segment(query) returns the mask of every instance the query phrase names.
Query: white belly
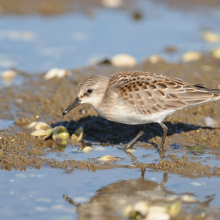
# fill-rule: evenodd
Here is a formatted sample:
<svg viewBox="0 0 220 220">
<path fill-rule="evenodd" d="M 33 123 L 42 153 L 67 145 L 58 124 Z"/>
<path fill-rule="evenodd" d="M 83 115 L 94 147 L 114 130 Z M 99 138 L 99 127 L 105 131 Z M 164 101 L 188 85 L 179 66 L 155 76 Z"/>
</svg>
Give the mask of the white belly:
<svg viewBox="0 0 220 220">
<path fill-rule="evenodd" d="M 176 111 L 174 110 L 166 110 L 159 113 L 155 113 L 150 116 L 136 113 L 138 112 L 132 111 L 134 112 L 129 111 L 125 111 L 127 110 L 123 107 L 119 106 L 115 106 L 114 109 L 105 109 L 105 112 L 104 110 L 96 109 L 96 110 L 100 115 L 101 116 L 111 121 L 113 121 L 125 124 L 143 124 L 155 122 L 159 122 L 163 121 L 166 117 Z"/>
</svg>

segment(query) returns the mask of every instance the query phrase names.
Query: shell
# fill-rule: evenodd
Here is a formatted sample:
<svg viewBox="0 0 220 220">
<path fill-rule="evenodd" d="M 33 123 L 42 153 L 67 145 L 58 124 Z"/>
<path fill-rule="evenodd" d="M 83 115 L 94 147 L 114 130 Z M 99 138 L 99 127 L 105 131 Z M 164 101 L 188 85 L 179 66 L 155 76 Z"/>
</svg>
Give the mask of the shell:
<svg viewBox="0 0 220 220">
<path fill-rule="evenodd" d="M 51 126 L 44 122 L 35 122 L 37 121 L 33 122 L 26 126 L 28 128 L 33 128 L 37 130 L 46 130 L 51 128 Z"/>
<path fill-rule="evenodd" d="M 97 160 L 104 161 L 116 161 L 119 159 L 115 157 L 110 155 L 107 155 L 103 156 Z"/>
<path fill-rule="evenodd" d="M 140 202 L 135 203 L 133 209 L 135 211 L 141 213 L 142 216 L 145 216 L 147 213 L 149 209 L 149 206 L 147 202 L 143 201 L 138 201 Z"/>
<path fill-rule="evenodd" d="M 89 146 L 85 146 L 87 147 L 84 147 L 82 151 L 85 153 L 89 153 L 93 148 Z"/>
<path fill-rule="evenodd" d="M 37 122 L 35 121 L 36 122 L 31 122 L 30 124 L 25 127 L 29 128 L 34 128 L 36 126 Z"/>
<path fill-rule="evenodd" d="M 67 145 L 65 144 L 69 143 L 69 134 L 67 130 L 64 126 L 58 126 L 54 128 L 52 134 L 52 138 L 57 144 L 62 145 Z"/>
<path fill-rule="evenodd" d="M 53 130 L 53 128 L 49 128 L 51 129 L 47 129 L 46 131 L 47 135 L 43 138 L 45 139 L 49 138 L 52 134 Z"/>
<path fill-rule="evenodd" d="M 131 213 L 132 209 L 132 205 L 130 204 L 126 205 L 126 206 L 122 208 L 121 212 L 121 216 L 125 218 L 128 218 L 130 213 Z"/>
<path fill-rule="evenodd" d="M 38 130 L 43 129 L 41 130 L 46 130 L 51 128 L 51 126 L 44 122 L 38 122 L 34 127 L 34 129 Z"/>
<path fill-rule="evenodd" d="M 172 218 L 174 218 L 180 213 L 182 206 L 182 202 L 180 201 L 175 201 L 171 206 L 169 210 L 169 213 Z"/>
<path fill-rule="evenodd" d="M 44 75 L 44 79 L 47 80 L 49 80 L 55 78 L 61 78 L 67 75 L 69 75 L 70 72 L 68 70 L 62 69 L 54 68 L 50 70 Z"/>
<path fill-rule="evenodd" d="M 81 141 L 83 138 L 83 127 L 80 127 L 76 130 L 75 130 L 71 137 L 71 140 L 77 141 Z"/>
<path fill-rule="evenodd" d="M 31 135 L 34 136 L 43 136 L 47 135 L 47 132 L 44 130 L 36 130 L 32 132 Z"/>
<path fill-rule="evenodd" d="M 207 42 L 212 43 L 216 43 L 220 41 L 220 36 L 217 34 L 216 33 L 207 31 L 208 32 L 204 32 L 202 38 L 203 36 L 203 39 Z"/>
<path fill-rule="evenodd" d="M 119 54 L 117 55 L 116 55 L 112 58 L 112 62 L 113 66 L 129 67 L 132 67 L 136 65 L 137 64 L 137 60 L 132 56 L 127 54 Z"/>
<path fill-rule="evenodd" d="M 190 52 L 185 52 L 187 53 L 183 54 L 182 59 L 184 62 L 189 62 L 196 61 L 200 59 L 201 59 L 202 55 L 202 54 L 198 52 L 188 51 Z"/>
<path fill-rule="evenodd" d="M 187 195 L 183 195 L 181 198 L 182 201 L 188 203 L 192 203 L 199 202 L 198 199 L 197 199 L 194 197 Z"/>
<path fill-rule="evenodd" d="M 1 77 L 6 80 L 15 78 L 17 76 L 17 72 L 13 70 L 6 70 L 1 73 Z"/>
</svg>

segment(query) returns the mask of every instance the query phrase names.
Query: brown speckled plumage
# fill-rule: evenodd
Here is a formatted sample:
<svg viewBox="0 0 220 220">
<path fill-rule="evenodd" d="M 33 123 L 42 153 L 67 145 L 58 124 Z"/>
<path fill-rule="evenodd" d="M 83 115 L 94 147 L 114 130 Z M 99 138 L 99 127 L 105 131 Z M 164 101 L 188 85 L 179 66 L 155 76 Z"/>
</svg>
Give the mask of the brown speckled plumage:
<svg viewBox="0 0 220 220">
<path fill-rule="evenodd" d="M 174 78 L 161 75 L 157 75 L 153 73 L 139 72 L 128 73 L 127 71 L 123 73 L 117 73 L 111 76 L 107 92 L 109 92 L 113 90 L 118 93 L 119 98 L 123 99 L 130 107 L 139 112 L 143 114 L 150 115 L 161 111 L 168 110 L 176 110 L 196 105 L 216 98 L 220 96 L 219 94 L 215 93 L 201 85 L 195 85 L 184 82 L 182 80 Z"/>
</svg>

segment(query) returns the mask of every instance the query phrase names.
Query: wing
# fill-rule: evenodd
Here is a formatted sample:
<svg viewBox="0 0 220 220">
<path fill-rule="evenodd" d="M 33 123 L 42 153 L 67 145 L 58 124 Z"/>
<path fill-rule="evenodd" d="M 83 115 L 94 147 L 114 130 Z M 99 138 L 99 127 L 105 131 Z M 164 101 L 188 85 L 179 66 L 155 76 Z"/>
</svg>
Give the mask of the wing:
<svg viewBox="0 0 220 220">
<path fill-rule="evenodd" d="M 176 110 L 192 106 L 215 99 L 219 94 L 212 93 L 210 90 L 199 84 L 195 85 L 190 84 L 178 79 L 166 76 L 143 72 L 130 72 L 126 73 L 117 73 L 110 76 L 109 87 L 107 87 L 117 93 L 119 99 L 123 100 L 130 105 L 130 107 L 139 113 L 146 115 L 152 115 L 153 113 L 157 113 L 169 110 Z"/>
</svg>

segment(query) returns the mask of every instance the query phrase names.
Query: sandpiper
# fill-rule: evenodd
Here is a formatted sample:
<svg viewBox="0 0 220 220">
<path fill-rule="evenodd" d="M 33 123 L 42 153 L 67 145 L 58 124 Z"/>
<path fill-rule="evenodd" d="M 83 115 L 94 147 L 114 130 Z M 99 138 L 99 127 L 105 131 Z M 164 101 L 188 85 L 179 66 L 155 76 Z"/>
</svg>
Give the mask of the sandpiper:
<svg viewBox="0 0 220 220">
<path fill-rule="evenodd" d="M 119 72 L 108 77 L 95 75 L 87 77 L 79 83 L 77 90 L 77 97 L 67 108 L 62 114 L 63 115 L 67 114 L 72 109 L 81 104 L 86 103 L 91 104 L 98 113 L 103 117 L 109 120 L 120 123 L 133 125 L 138 124 L 143 124 L 155 122 L 159 123 L 163 129 L 163 134 L 159 150 L 163 150 L 168 129 L 163 122 L 164 119 L 176 111 L 187 107 L 191 107 L 210 101 L 214 101 L 220 99 L 220 89 L 209 89 L 201 84 L 190 84 L 179 79 L 147 72 Z M 125 148 L 131 148 L 134 143 L 145 133 L 141 130 L 138 134 Z"/>
</svg>

